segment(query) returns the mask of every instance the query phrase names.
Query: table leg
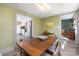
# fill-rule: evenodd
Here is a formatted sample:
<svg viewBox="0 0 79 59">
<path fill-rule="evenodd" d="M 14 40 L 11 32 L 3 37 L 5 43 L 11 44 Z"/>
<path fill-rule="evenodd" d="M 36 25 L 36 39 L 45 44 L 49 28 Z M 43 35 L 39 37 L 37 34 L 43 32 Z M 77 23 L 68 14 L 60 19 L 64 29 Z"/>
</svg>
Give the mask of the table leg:
<svg viewBox="0 0 79 59">
<path fill-rule="evenodd" d="M 20 56 L 22 56 L 22 47 L 20 50 Z"/>
</svg>

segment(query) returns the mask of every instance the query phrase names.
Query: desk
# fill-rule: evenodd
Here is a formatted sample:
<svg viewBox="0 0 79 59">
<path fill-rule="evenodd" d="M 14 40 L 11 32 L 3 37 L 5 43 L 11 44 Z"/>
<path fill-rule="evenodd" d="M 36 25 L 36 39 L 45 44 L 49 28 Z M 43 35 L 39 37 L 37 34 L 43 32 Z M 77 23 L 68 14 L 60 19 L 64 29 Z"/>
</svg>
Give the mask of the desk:
<svg viewBox="0 0 79 59">
<path fill-rule="evenodd" d="M 49 48 L 55 40 L 55 37 L 51 36 L 49 36 L 46 40 L 42 41 L 36 38 L 25 40 L 21 42 L 18 42 L 17 45 L 22 49 L 20 50 L 24 50 L 24 52 L 28 54 L 30 56 L 39 56 Z"/>
</svg>

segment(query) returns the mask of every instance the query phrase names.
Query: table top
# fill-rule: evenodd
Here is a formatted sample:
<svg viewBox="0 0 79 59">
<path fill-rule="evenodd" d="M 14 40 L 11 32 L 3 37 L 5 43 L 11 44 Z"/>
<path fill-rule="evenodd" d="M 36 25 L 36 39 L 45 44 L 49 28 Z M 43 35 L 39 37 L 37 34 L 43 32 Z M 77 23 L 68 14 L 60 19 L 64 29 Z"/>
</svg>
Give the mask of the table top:
<svg viewBox="0 0 79 59">
<path fill-rule="evenodd" d="M 42 40 L 36 38 L 24 40 L 21 42 L 16 43 L 24 50 L 29 54 L 32 56 L 39 56 L 40 55 L 48 49 L 52 44 L 55 40 L 55 37 L 53 36 L 49 36 L 46 40 L 42 41 Z"/>
</svg>

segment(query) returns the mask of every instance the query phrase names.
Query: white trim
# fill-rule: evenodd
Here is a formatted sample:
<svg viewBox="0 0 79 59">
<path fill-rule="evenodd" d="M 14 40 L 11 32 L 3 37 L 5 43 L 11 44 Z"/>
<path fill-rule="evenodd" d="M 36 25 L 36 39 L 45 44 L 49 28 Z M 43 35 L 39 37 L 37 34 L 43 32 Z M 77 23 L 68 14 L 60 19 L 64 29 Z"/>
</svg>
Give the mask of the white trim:
<svg viewBox="0 0 79 59">
<path fill-rule="evenodd" d="M 71 13 L 59 16 L 61 17 L 61 20 L 65 20 L 68 19 L 73 18 L 74 13 L 75 12 Z"/>
<path fill-rule="evenodd" d="M 17 29 L 16 23 L 17 25 L 16 17 L 17 19 L 16 15 L 16 11 L 14 14 L 14 26 L 13 24 L 14 32 L 14 46 L 16 46 L 17 35 L 16 30 L 17 32 L 16 28 Z"/>
<path fill-rule="evenodd" d="M 0 53 L 3 54 L 10 52 L 16 49 L 13 47 L 8 47 L 8 48 L 0 50 Z"/>
<path fill-rule="evenodd" d="M 60 38 L 61 36 L 61 16 L 59 20 L 60 20 Z"/>
</svg>

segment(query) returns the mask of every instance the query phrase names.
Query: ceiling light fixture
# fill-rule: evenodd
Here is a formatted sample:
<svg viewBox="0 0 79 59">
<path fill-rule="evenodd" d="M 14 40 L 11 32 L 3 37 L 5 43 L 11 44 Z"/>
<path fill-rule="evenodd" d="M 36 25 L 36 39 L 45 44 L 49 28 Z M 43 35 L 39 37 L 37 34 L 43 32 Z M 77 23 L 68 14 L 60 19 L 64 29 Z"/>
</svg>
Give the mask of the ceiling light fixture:
<svg viewBox="0 0 79 59">
<path fill-rule="evenodd" d="M 45 3 L 36 3 L 37 6 L 42 10 L 48 10 L 49 8 L 47 4 Z"/>
</svg>

